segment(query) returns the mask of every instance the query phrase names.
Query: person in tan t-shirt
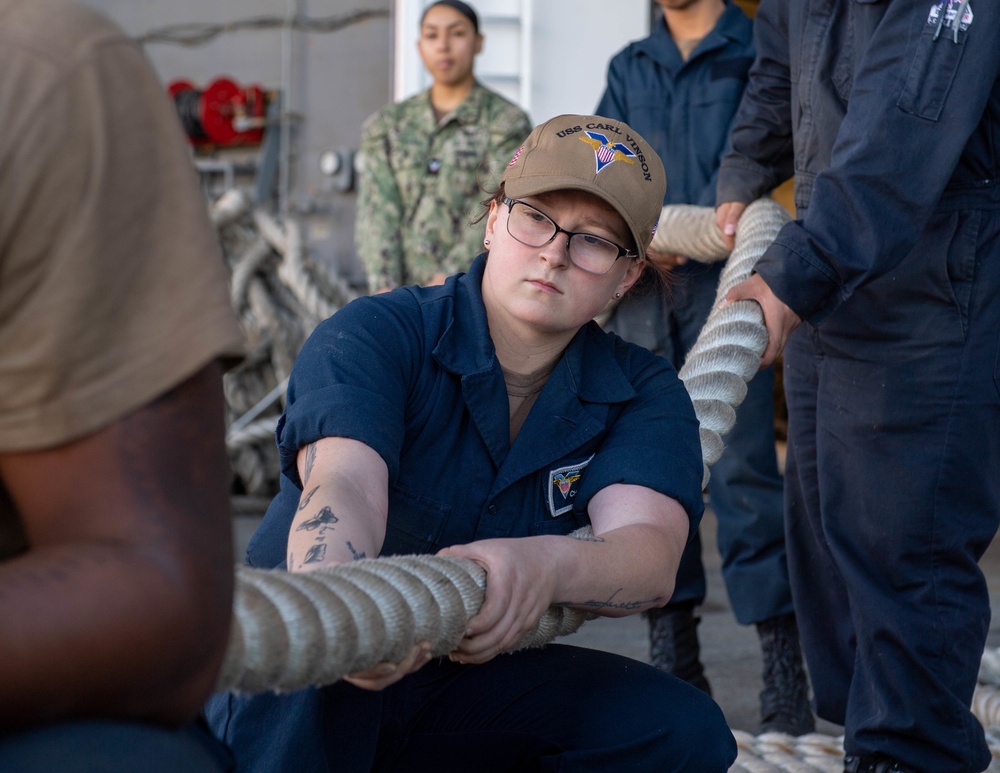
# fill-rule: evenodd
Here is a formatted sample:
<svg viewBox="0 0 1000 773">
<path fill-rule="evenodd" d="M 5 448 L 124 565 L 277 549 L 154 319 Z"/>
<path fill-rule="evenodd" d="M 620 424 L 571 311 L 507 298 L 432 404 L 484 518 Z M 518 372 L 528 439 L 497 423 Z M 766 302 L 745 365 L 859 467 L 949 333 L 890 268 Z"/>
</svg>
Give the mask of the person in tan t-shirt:
<svg viewBox="0 0 1000 773">
<path fill-rule="evenodd" d="M 64 0 L 0 0 L 0 299 L 0 770 L 215 771 L 229 768 L 229 754 L 195 719 L 215 679 L 227 642 L 233 583 L 222 387 L 223 360 L 241 354 L 242 336 L 228 300 L 226 271 L 178 122 L 161 85 L 137 46 L 99 14 Z"/>
</svg>

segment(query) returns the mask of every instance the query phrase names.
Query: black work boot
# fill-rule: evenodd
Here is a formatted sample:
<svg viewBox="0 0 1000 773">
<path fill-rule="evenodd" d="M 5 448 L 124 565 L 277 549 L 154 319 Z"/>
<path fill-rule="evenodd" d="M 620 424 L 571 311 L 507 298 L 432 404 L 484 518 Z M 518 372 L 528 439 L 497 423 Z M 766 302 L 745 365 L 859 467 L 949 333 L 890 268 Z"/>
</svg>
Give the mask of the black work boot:
<svg viewBox="0 0 1000 773">
<path fill-rule="evenodd" d="M 762 720 L 759 733 L 779 732 L 797 736 L 813 732 L 815 728 L 815 720 L 810 706 L 808 681 L 803 665 L 796 622 L 794 614 L 787 614 L 759 622 L 757 628 L 762 647 L 764 688 L 760 695 Z"/>
<path fill-rule="evenodd" d="M 700 660 L 700 651 L 697 630 L 700 619 L 693 614 L 694 604 L 681 605 L 647 610 L 645 614 L 649 622 L 650 648 L 650 661 L 652 665 L 685 681 L 711 696 L 711 689 Z"/>
<path fill-rule="evenodd" d="M 914 769 L 905 766 L 887 757 L 876 755 L 871 757 L 867 756 L 846 756 L 844 762 L 844 773 L 917 773 Z"/>
</svg>

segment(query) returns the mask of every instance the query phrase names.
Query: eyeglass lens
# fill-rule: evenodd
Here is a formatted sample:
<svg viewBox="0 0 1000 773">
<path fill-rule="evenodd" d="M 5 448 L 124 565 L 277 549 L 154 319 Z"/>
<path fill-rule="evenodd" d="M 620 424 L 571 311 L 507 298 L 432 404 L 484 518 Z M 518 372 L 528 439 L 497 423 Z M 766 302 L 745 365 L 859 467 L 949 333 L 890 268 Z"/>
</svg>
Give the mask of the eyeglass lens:
<svg viewBox="0 0 1000 773">
<path fill-rule="evenodd" d="M 511 205 L 507 225 L 508 231 L 512 237 L 529 246 L 540 247 L 549 242 L 557 232 L 558 227 L 553 220 L 540 211 L 518 200 Z M 585 233 L 574 233 L 569 240 L 569 257 L 574 264 L 583 270 L 599 274 L 609 271 L 619 256 L 619 247 L 610 241 L 594 235 Z"/>
</svg>

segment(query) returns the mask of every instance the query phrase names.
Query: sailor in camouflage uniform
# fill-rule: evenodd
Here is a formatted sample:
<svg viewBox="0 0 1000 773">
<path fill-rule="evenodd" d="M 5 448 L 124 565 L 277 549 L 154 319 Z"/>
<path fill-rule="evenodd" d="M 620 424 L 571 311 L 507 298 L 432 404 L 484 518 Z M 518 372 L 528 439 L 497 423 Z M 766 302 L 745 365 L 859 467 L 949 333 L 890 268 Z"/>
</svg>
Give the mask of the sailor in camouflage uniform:
<svg viewBox="0 0 1000 773">
<path fill-rule="evenodd" d="M 503 169 L 532 129 L 527 115 L 517 106 L 474 80 L 472 62 L 482 45 L 476 13 L 464 3 L 446 0 L 428 6 L 421 21 L 420 54 L 434 81 L 431 88 L 403 102 L 386 106 L 367 120 L 362 131 L 358 207 L 355 240 L 358 254 L 367 272 L 370 289 L 376 292 L 407 284 L 437 284 L 450 274 L 465 270 L 481 250 L 486 226 L 469 221 L 481 208 L 482 191 L 495 189 Z"/>
</svg>

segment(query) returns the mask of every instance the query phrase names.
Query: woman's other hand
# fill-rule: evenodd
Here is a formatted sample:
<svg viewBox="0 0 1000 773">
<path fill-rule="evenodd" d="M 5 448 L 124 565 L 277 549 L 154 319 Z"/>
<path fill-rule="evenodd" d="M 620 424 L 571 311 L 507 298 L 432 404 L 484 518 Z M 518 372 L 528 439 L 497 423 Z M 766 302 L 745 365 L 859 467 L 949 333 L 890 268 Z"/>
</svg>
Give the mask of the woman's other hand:
<svg viewBox="0 0 1000 773">
<path fill-rule="evenodd" d="M 379 691 L 397 682 L 409 674 L 415 672 L 425 665 L 432 657 L 432 646 L 430 642 L 424 641 L 414 645 L 400 663 L 383 662 L 378 664 L 366 671 L 347 676 L 343 679 L 359 688 L 374 691 Z"/>
</svg>

